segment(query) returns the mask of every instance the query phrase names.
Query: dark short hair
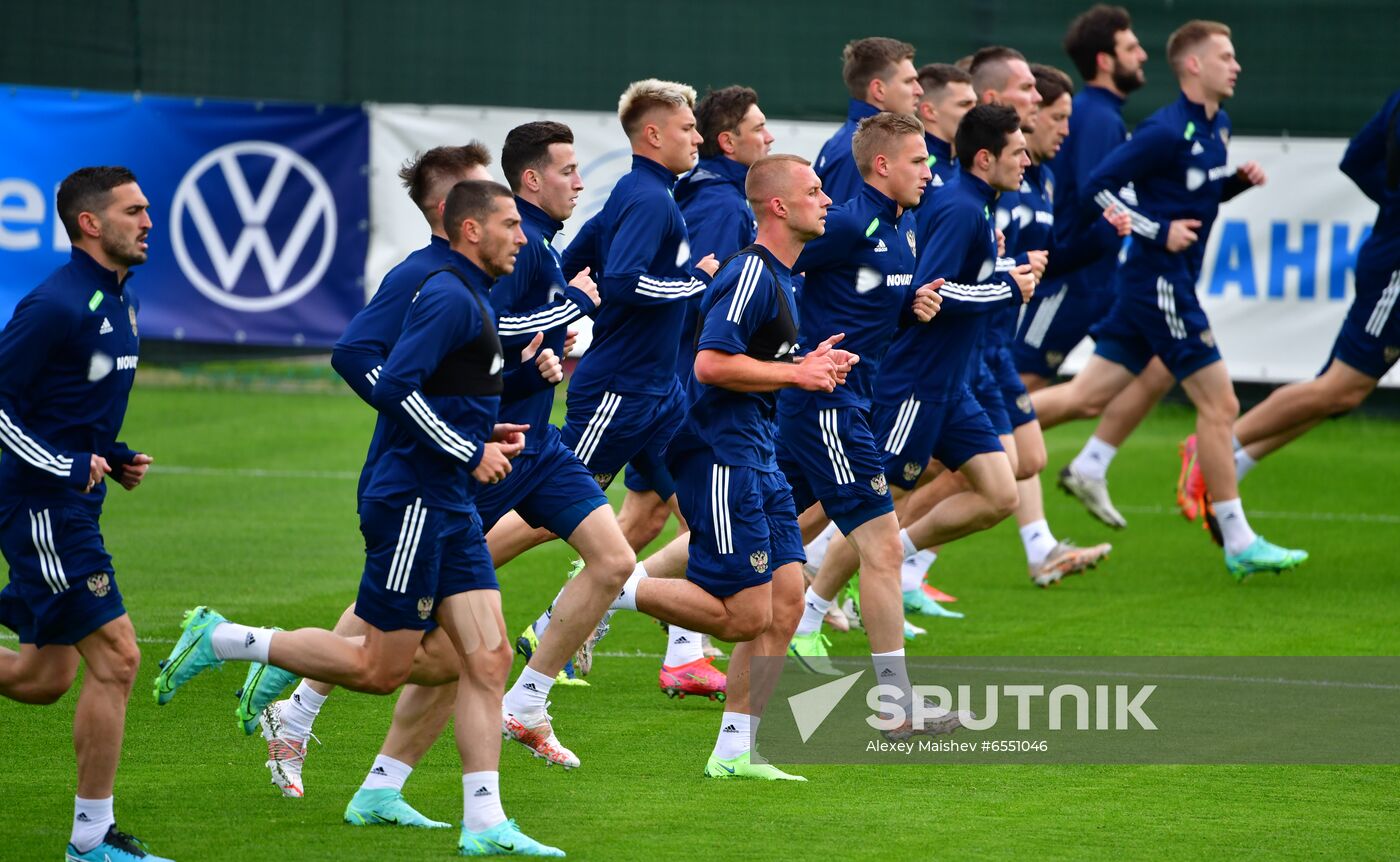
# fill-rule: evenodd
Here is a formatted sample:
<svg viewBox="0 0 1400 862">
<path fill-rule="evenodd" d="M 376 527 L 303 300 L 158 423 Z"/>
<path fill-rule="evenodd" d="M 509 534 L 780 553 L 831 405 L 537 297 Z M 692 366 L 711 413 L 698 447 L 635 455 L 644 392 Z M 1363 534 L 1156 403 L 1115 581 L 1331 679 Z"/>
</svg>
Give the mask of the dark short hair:
<svg viewBox="0 0 1400 862">
<path fill-rule="evenodd" d="M 102 209 L 109 203 L 111 191 L 119 186 L 137 182 L 135 175 L 125 166 L 92 166 L 78 169 L 65 178 L 58 189 L 56 206 L 62 223 L 70 240 L 78 240 L 81 236 L 78 220 L 81 212 L 96 212 Z"/>
<path fill-rule="evenodd" d="M 1000 45 L 983 47 L 974 53 L 968 70 L 979 99 L 984 91 L 990 89 L 1000 90 L 1005 85 L 1009 71 L 1008 64 L 1015 60 L 1025 61 L 1025 57 L 1019 50 Z"/>
<path fill-rule="evenodd" d="M 493 181 L 473 180 L 465 180 L 457 183 L 452 187 L 446 198 L 444 213 L 444 231 L 451 242 L 457 241 L 460 236 L 460 226 L 465 219 L 472 219 L 482 221 L 495 210 L 496 201 L 501 198 L 512 199 L 513 195 L 509 189 Z"/>
<path fill-rule="evenodd" d="M 1074 92 L 1073 82 L 1067 73 L 1053 66 L 1035 63 L 1030 65 L 1031 71 L 1035 78 L 1037 91 L 1042 95 L 1042 108 L 1047 108 L 1061 97 L 1067 93 L 1072 96 Z"/>
<path fill-rule="evenodd" d="M 914 115 L 884 111 L 861 120 L 852 138 L 851 147 L 854 160 L 863 178 L 872 170 L 875 157 L 881 154 L 890 155 L 898 139 L 912 135 L 923 139 L 924 129 L 922 124 Z"/>
<path fill-rule="evenodd" d="M 1231 28 L 1220 22 L 1198 19 L 1189 21 L 1172 33 L 1167 42 L 1167 58 L 1174 72 L 1179 75 L 1181 70 L 1180 64 L 1184 56 L 1214 35 L 1219 35 L 1227 38 L 1231 37 Z"/>
<path fill-rule="evenodd" d="M 872 80 L 887 78 L 901 61 L 914 59 L 915 49 L 910 43 L 886 37 L 868 37 L 850 41 L 843 49 L 843 79 L 852 98 L 863 99 Z"/>
<path fill-rule="evenodd" d="M 708 158 L 722 155 L 717 139 L 720 133 L 727 131 L 736 131 L 750 108 L 758 103 L 758 95 L 754 89 L 743 86 L 730 86 L 721 89 L 708 91 L 697 103 L 695 110 L 698 131 L 703 139 L 699 146 L 699 156 Z"/>
<path fill-rule="evenodd" d="M 417 207 L 427 212 L 429 204 L 435 202 L 434 193 L 445 183 L 456 179 L 464 172 L 478 166 L 485 166 L 491 164 L 491 155 L 485 145 L 476 140 L 461 146 L 439 146 L 418 154 L 404 163 L 397 174 Z"/>
<path fill-rule="evenodd" d="M 952 64 L 940 63 L 931 63 L 918 68 L 918 81 L 923 93 L 922 101 L 934 101 L 942 90 L 952 83 L 962 83 L 971 84 L 972 80 L 971 75 L 966 71 Z"/>
<path fill-rule="evenodd" d="M 501 152 L 501 166 L 511 190 L 517 193 L 520 189 L 523 172 L 528 169 L 539 169 L 549 161 L 549 147 L 554 144 L 573 144 L 574 138 L 572 131 L 567 125 L 552 121 L 536 121 L 517 126 L 508 132 Z"/>
<path fill-rule="evenodd" d="M 999 157 L 1006 145 L 1010 135 L 1020 129 L 1019 115 L 1015 109 L 1005 105 L 982 104 L 971 109 L 960 122 L 955 137 L 954 149 L 964 170 L 970 169 L 979 150 L 986 150 Z"/>
<path fill-rule="evenodd" d="M 1092 80 L 1097 73 L 1097 55 L 1103 52 L 1115 57 L 1116 33 L 1131 29 L 1132 21 L 1129 12 L 1122 6 L 1098 4 L 1083 12 L 1070 23 L 1063 41 L 1063 48 L 1084 81 Z"/>
</svg>

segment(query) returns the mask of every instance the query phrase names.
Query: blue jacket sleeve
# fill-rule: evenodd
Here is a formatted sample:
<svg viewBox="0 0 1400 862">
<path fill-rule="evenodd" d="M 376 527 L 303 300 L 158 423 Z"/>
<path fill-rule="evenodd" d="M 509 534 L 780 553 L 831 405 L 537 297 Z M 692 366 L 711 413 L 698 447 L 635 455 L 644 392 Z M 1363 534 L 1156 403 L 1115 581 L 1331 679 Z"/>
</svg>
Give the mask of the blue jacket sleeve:
<svg viewBox="0 0 1400 862">
<path fill-rule="evenodd" d="M 602 263 L 599 245 L 599 232 L 601 228 L 600 214 L 596 214 L 583 224 L 578 233 L 567 246 L 562 255 L 561 268 L 566 279 L 571 279 L 585 267 L 591 268 L 591 275 L 597 280 L 602 272 Z"/>
<path fill-rule="evenodd" d="M 1400 109 L 1400 92 L 1390 97 L 1379 112 L 1369 120 L 1350 142 L 1340 163 L 1340 168 L 1358 187 L 1368 197 L 1379 204 L 1394 196 L 1394 191 L 1387 192 L 1386 183 L 1388 138 L 1391 126 L 1395 121 L 1395 112 Z"/>
<path fill-rule="evenodd" d="M 446 458 L 461 462 L 472 470 L 479 464 L 486 441 L 473 440 L 434 411 L 421 390 L 424 382 L 452 350 L 476 337 L 482 327 L 475 302 L 457 290 L 434 289 L 433 279 L 424 286 L 411 309 L 402 334 L 378 375 L 371 394 L 371 402 L 375 408 L 407 430 L 422 444 Z"/>
<path fill-rule="evenodd" d="M 350 349 L 337 345 L 333 350 L 331 358 L 332 367 L 361 399 L 373 406 L 371 394 L 385 358 L 365 351 Z"/>
<path fill-rule="evenodd" d="M 1133 137 L 1111 152 L 1090 175 L 1084 187 L 1080 202 L 1079 227 L 1087 230 L 1091 219 L 1100 218 L 1104 209 L 1112 206 L 1129 214 L 1134 236 L 1157 247 L 1165 247 L 1169 225 L 1157 221 L 1126 204 L 1118 193 L 1121 188 L 1138 179 L 1150 176 L 1158 165 L 1172 163 L 1173 149 L 1179 137 L 1162 125 L 1149 125 L 1139 129 Z"/>
<path fill-rule="evenodd" d="M 754 241 L 754 214 L 746 207 L 727 201 L 711 209 L 705 219 L 699 221 L 695 229 L 690 231 L 691 261 L 692 266 L 707 254 L 712 254 L 721 262 Z"/>
<path fill-rule="evenodd" d="M 20 302 L 0 337 L 0 367 L 5 370 L 0 376 L 0 450 L 34 468 L 62 479 L 70 486 L 81 489 L 88 483 L 92 453 L 61 450 L 38 435 L 21 421 L 18 408 L 30 399 L 35 389 L 42 386 L 42 371 L 48 364 L 54 348 L 77 333 L 78 317 L 59 303 L 31 297 Z"/>
<path fill-rule="evenodd" d="M 683 301 L 705 289 L 711 279 L 702 270 L 693 269 L 690 278 L 676 278 L 648 273 L 655 251 L 663 241 L 670 221 L 670 214 L 658 199 L 638 199 L 629 203 L 620 214 L 617 228 L 603 266 L 603 275 L 598 281 L 601 296 L 607 301 L 627 305 L 655 305 Z"/>
<path fill-rule="evenodd" d="M 957 280 L 969 249 L 982 245 L 984 241 L 979 234 L 983 225 L 974 212 L 961 208 L 948 207 L 933 214 L 931 225 L 932 242 L 923 243 L 924 252 L 918 260 L 914 283 L 921 286 L 942 277 L 946 281 L 938 291 L 942 299 L 939 316 L 956 316 L 988 313 L 1005 307 L 1019 296 L 1008 283 L 997 275 L 994 264 L 985 281 L 973 283 Z"/>
<path fill-rule="evenodd" d="M 497 330 L 503 349 L 520 349 L 527 345 L 537 332 L 546 331 L 593 313 L 596 307 L 583 291 L 566 284 L 549 251 L 542 249 L 535 253 L 521 256 L 514 272 L 498 280 L 490 292 L 491 305 L 498 311 Z M 525 306 L 526 297 L 541 294 L 552 296 L 546 303 L 530 307 Z"/>
</svg>

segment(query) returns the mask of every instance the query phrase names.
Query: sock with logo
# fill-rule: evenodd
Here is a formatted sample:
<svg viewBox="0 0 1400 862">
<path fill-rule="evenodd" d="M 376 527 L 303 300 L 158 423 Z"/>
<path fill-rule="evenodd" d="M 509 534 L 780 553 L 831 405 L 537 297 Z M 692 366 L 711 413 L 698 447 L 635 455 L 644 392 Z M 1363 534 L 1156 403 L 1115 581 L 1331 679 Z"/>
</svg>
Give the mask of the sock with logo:
<svg viewBox="0 0 1400 862">
<path fill-rule="evenodd" d="M 923 580 L 928 570 L 937 558 L 937 553 L 930 549 L 925 549 L 918 552 L 904 560 L 901 567 L 901 590 L 905 593 L 922 588 Z"/>
<path fill-rule="evenodd" d="M 808 635 L 820 631 L 825 616 L 832 604 L 833 599 L 825 599 L 815 593 L 814 588 L 808 587 L 804 596 L 804 611 L 795 633 L 797 635 Z"/>
<path fill-rule="evenodd" d="M 313 724 L 328 696 L 315 691 L 306 680 L 302 680 L 289 698 L 281 704 L 281 719 L 285 734 L 293 738 L 304 740 L 310 736 Z"/>
<path fill-rule="evenodd" d="M 871 653 L 877 684 L 895 686 L 900 691 L 895 700 L 904 711 L 906 719 L 911 715 L 912 690 L 905 659 L 905 650 L 901 648 L 892 652 L 880 653 Z M 880 699 L 888 703 L 889 697 L 885 696 Z"/>
<path fill-rule="evenodd" d="M 388 789 L 401 791 L 414 767 L 381 754 L 377 756 L 371 769 L 364 780 L 360 788 L 365 790 Z"/>
<path fill-rule="evenodd" d="M 534 715 L 544 710 L 547 698 L 554 683 L 554 677 L 547 677 L 526 665 L 511 690 L 505 695 L 503 705 L 508 712 L 518 715 Z"/>
<path fill-rule="evenodd" d="M 271 639 L 274 633 L 272 629 L 250 627 L 230 622 L 224 622 L 216 625 L 210 635 L 211 645 L 215 656 L 221 660 L 235 660 L 268 663 L 268 659 Z"/>
<path fill-rule="evenodd" d="M 1086 478 L 1102 481 L 1106 479 L 1106 474 L 1117 452 L 1117 448 L 1105 442 L 1096 436 L 1091 435 L 1080 452 L 1071 463 L 1071 470 Z"/>
<path fill-rule="evenodd" d="M 1041 519 L 1020 528 L 1020 533 L 1028 563 L 1032 566 L 1038 566 L 1044 562 L 1056 545 L 1057 541 L 1051 532 L 1045 519 Z"/>
<path fill-rule="evenodd" d="M 1226 552 L 1230 554 L 1239 554 L 1249 546 L 1257 537 L 1245 517 L 1241 498 L 1226 501 L 1215 501 L 1213 505 L 1216 518 L 1222 532 Z"/>
<path fill-rule="evenodd" d="M 613 610 L 637 610 L 636 597 L 637 586 L 641 580 L 648 576 L 642 563 L 638 563 L 636 567 L 625 583 L 621 592 L 609 608 Z"/>
<path fill-rule="evenodd" d="M 712 755 L 721 760 L 731 759 L 749 751 L 752 730 L 751 715 L 725 711 L 722 716 L 721 726 Z"/>
<path fill-rule="evenodd" d="M 1234 453 L 1234 457 L 1237 477 L 1237 481 L 1242 479 L 1257 465 L 1258 461 L 1254 458 L 1243 448 L 1237 448 Z"/>
<path fill-rule="evenodd" d="M 499 794 L 499 773 L 495 771 L 470 772 L 463 775 L 464 806 L 463 822 L 466 829 L 471 832 L 479 833 L 498 825 L 506 820 Z"/>
<path fill-rule="evenodd" d="M 70 842 L 79 853 L 86 853 L 99 845 L 114 822 L 113 806 L 114 801 L 112 796 L 102 799 L 86 799 L 75 796 L 75 811 L 70 838 Z"/>
<path fill-rule="evenodd" d="M 668 630 L 668 645 L 663 665 L 669 667 L 677 667 L 703 658 L 703 653 L 700 634 L 676 625 L 669 625 Z"/>
</svg>

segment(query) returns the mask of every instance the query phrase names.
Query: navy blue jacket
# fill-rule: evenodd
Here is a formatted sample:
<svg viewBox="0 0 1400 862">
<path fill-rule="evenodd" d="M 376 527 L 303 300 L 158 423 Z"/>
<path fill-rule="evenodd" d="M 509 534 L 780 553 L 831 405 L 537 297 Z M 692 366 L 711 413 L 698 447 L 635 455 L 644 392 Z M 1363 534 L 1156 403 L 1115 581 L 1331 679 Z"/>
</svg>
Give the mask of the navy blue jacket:
<svg viewBox="0 0 1400 862">
<path fill-rule="evenodd" d="M 814 170 L 822 182 L 823 190 L 833 201 L 840 202 L 849 200 L 859 192 L 864 182 L 854 160 L 851 148 L 852 138 L 860 121 L 868 117 L 880 113 L 880 109 L 862 100 L 852 98 L 849 103 L 847 120 L 823 146 L 819 152 Z"/>
<path fill-rule="evenodd" d="M 1352 139 L 1341 162 L 1340 168 L 1365 194 L 1380 206 L 1371 234 L 1358 252 L 1358 269 L 1364 267 L 1377 272 L 1388 272 L 1400 266 L 1400 185 L 1387 179 L 1387 170 L 1397 171 L 1396 180 L 1400 180 L 1400 163 L 1388 168 L 1387 159 L 1400 160 L 1400 142 L 1397 138 L 1396 125 L 1400 109 L 1400 90 L 1391 95 L 1382 108 Z"/>
<path fill-rule="evenodd" d="M 732 159 L 720 156 L 700 159 L 696 168 L 677 182 L 674 195 L 685 221 L 691 249 L 692 265 L 708 254 L 713 254 L 720 263 L 753 242 L 756 236 L 755 218 L 744 193 L 748 167 Z M 689 374 L 694 360 L 694 338 L 702 299 L 703 294 L 689 300 L 676 366 L 683 379 Z"/>
<path fill-rule="evenodd" d="M 587 396 L 607 392 L 661 397 L 676 385 L 677 348 L 685 321 L 688 299 L 704 290 L 710 277 L 690 264 L 691 254 L 685 222 L 672 194 L 676 179 L 665 166 L 634 154 L 631 171 L 617 183 L 604 206 L 570 247 L 568 258 L 601 264 L 594 271 L 602 302 L 595 319 L 592 344 L 581 359 L 570 381 L 570 393 Z M 573 246 L 582 242 L 583 246 L 573 255 Z"/>
<path fill-rule="evenodd" d="M 1123 99 L 1104 88 L 1088 85 L 1073 97 L 1068 136 L 1055 158 L 1045 165 L 1052 169 L 1055 181 L 1054 206 L 1057 239 L 1065 247 L 1082 247 L 1091 226 L 1080 224 L 1081 193 L 1091 173 L 1118 147 L 1128 139 L 1128 130 L 1122 116 Z M 1113 253 L 1122 243 L 1114 241 L 1104 253 L 1090 264 L 1065 276 L 1064 283 L 1071 289 L 1090 292 L 1111 290 L 1117 261 Z M 1048 275 L 1041 291 L 1048 295 L 1058 288 Z"/>
<path fill-rule="evenodd" d="M 1248 187 L 1227 163 L 1230 120 L 1223 108 L 1208 120 L 1203 106 L 1181 95 L 1177 100 L 1153 113 L 1138 127 L 1131 139 L 1112 152 L 1091 174 L 1080 203 L 1080 231 L 1090 229 L 1095 221 L 1101 221 L 1103 209 L 1112 205 L 1131 214 L 1133 235 L 1124 263 L 1125 272 L 1184 277 L 1192 285 L 1198 278 L 1209 234 L 1221 203 Z M 1171 220 L 1194 219 L 1201 221 L 1197 241 L 1180 253 L 1167 252 L 1165 245 Z M 1118 190 L 1132 182 L 1138 202 L 1128 207 Z"/>
<path fill-rule="evenodd" d="M 79 248 L 73 248 L 71 259 L 21 300 L 0 336 L 0 503 L 1 512 L 24 496 L 64 503 L 80 502 L 99 509 L 105 493 L 104 482 L 85 495 L 92 453 L 104 457 L 114 471 L 138 454 L 116 439 L 125 414 L 139 356 L 137 317 L 139 303 L 123 281 Z"/>
</svg>

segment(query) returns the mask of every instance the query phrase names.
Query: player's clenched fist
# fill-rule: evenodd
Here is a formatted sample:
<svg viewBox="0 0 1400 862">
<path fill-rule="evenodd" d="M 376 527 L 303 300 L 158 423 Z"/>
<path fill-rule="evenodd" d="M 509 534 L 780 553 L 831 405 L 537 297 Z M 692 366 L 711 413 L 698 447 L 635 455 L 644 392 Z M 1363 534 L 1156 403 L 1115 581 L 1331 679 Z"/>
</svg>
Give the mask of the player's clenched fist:
<svg viewBox="0 0 1400 862">
<path fill-rule="evenodd" d="M 542 378 L 548 383 L 552 385 L 562 381 L 563 374 L 561 361 L 550 348 L 540 349 L 544 335 L 543 331 L 537 333 L 521 354 L 521 362 L 529 362 L 533 360 Z"/>
<path fill-rule="evenodd" d="M 837 360 L 833 356 L 833 346 L 844 337 L 844 333 L 838 333 L 820 343 L 818 347 L 801 358 L 795 366 L 794 384 L 799 388 L 809 391 L 832 392 L 843 380 L 844 376 L 839 370 Z"/>
<path fill-rule="evenodd" d="M 600 295 L 596 283 L 590 276 L 591 267 L 585 267 L 576 274 L 569 284 L 581 291 L 598 307 L 601 303 Z"/>
<path fill-rule="evenodd" d="M 937 313 L 941 307 L 942 297 L 936 292 L 944 284 L 944 279 L 939 278 L 922 286 L 914 293 L 913 312 L 917 320 L 921 322 L 929 322 Z"/>
<path fill-rule="evenodd" d="M 1033 295 L 1037 280 L 1030 264 L 1021 264 L 1008 271 L 1020 292 L 1023 302 L 1029 302 Z"/>
</svg>

